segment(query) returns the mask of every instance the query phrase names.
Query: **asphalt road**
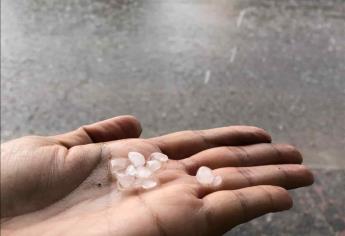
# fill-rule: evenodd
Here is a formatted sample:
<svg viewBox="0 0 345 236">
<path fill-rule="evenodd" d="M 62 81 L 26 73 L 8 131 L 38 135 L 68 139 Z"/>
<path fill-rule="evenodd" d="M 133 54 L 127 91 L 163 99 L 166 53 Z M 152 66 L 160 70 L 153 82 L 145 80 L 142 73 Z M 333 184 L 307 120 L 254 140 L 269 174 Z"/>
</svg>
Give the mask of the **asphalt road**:
<svg viewBox="0 0 345 236">
<path fill-rule="evenodd" d="M 29 134 L 53 134 L 70 130 L 84 124 L 122 114 L 133 114 L 141 120 L 145 137 L 185 129 L 201 129 L 236 124 L 247 124 L 262 127 L 271 132 L 275 141 L 292 143 L 302 150 L 307 164 L 315 169 L 321 179 L 329 180 L 316 186 L 331 187 L 337 202 L 345 197 L 334 190 L 342 188 L 345 174 L 345 6 L 344 0 L 315 1 L 243 0 L 190 0 L 143 1 L 115 0 L 72 0 L 68 1 L 52 0 L 1 0 L 1 141 Z M 301 213 L 305 207 L 302 203 L 296 213 L 283 213 L 291 220 L 294 214 L 297 222 L 309 217 L 325 225 L 324 235 L 345 231 L 345 215 L 333 224 L 325 212 L 316 205 L 315 212 Z M 269 233 L 268 228 L 255 226 L 251 227 L 256 232 Z M 283 232 L 303 234 L 297 227 Z M 244 226 L 239 229 L 250 234 L 250 226 Z M 277 223 L 286 221 L 278 215 Z M 318 203 L 311 193 L 309 197 Z M 272 232 L 279 232 L 274 227 Z"/>
</svg>

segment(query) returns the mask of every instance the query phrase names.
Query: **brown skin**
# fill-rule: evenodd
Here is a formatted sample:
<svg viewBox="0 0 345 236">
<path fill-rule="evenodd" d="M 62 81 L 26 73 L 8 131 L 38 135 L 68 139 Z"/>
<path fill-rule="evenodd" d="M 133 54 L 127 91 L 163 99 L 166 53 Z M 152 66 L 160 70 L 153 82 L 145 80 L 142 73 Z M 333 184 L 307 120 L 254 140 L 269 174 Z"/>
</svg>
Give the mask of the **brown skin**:
<svg viewBox="0 0 345 236">
<path fill-rule="evenodd" d="M 305 166 L 301 165 L 302 157 L 294 147 L 287 145 L 271 144 L 271 137 L 262 129 L 246 126 L 235 126 L 199 131 L 184 131 L 149 139 L 140 139 L 141 126 L 133 116 L 122 116 L 85 126 L 69 133 L 56 136 L 47 137 L 29 136 L 2 144 L 1 149 L 1 231 L 3 235 L 182 235 L 221 235 L 237 225 L 267 213 L 286 210 L 292 206 L 292 201 L 286 189 L 302 187 L 313 183 L 313 176 Z M 117 193 L 114 187 L 115 183 L 109 179 L 107 164 L 111 156 L 125 156 L 130 151 L 138 151 L 146 155 L 156 151 L 166 153 L 171 159 L 156 175 L 160 183 L 158 187 L 146 191 L 139 189 Z M 223 178 L 222 185 L 213 188 L 200 185 L 193 176 L 198 168 L 203 165 L 208 166 Z"/>
</svg>

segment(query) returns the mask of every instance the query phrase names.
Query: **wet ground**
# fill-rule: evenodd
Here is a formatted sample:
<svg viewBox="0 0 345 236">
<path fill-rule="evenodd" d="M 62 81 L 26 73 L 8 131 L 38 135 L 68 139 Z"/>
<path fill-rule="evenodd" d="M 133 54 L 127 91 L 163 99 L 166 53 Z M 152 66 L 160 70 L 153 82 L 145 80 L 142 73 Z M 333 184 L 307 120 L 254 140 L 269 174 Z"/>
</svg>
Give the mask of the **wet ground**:
<svg viewBox="0 0 345 236">
<path fill-rule="evenodd" d="M 294 192 L 296 202 L 294 210 L 286 213 L 268 215 L 252 223 L 241 226 L 230 234 L 305 235 L 334 235 L 345 230 L 344 188 L 345 172 L 345 2 L 341 0 L 258 1 L 254 0 L 191 0 L 142 1 L 116 0 L 73 0 L 69 1 L 51 0 L 1 0 L 1 141 L 27 134 L 53 134 L 69 130 L 83 124 L 122 114 L 133 114 L 142 121 L 145 137 L 183 129 L 197 129 L 236 124 L 248 124 L 262 127 L 270 131 L 276 141 L 292 143 L 303 151 L 307 164 L 316 171 L 316 183 L 313 187 Z"/>
</svg>

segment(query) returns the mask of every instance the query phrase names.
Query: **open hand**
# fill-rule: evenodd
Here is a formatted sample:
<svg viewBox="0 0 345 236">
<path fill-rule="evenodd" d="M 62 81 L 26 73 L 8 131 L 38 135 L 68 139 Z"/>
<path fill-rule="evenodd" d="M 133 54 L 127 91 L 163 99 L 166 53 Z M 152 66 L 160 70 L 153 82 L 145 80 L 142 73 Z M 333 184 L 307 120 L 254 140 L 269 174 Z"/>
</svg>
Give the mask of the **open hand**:
<svg viewBox="0 0 345 236">
<path fill-rule="evenodd" d="M 313 183 L 313 177 L 309 170 L 301 164 L 302 158 L 299 152 L 290 145 L 272 144 L 270 136 L 262 129 L 246 126 L 235 126 L 199 131 L 184 131 L 148 139 L 138 139 L 141 131 L 139 122 L 134 117 L 124 116 L 85 126 L 67 134 L 49 137 L 26 137 L 3 144 L 1 148 L 1 200 L 2 232 L 27 235 L 62 235 L 184 235 L 220 235 L 237 225 L 269 212 L 285 210 L 291 208 L 292 202 L 286 189 L 305 186 Z M 161 152 L 167 154 L 171 160 L 156 174 L 160 185 L 150 190 L 137 189 L 129 191 L 118 192 L 109 178 L 107 166 L 110 156 L 126 157 L 128 152 L 134 150 L 147 155 L 153 152 Z M 223 177 L 222 185 L 215 187 L 206 187 L 199 184 L 194 177 L 197 169 L 204 165 L 214 169 L 214 173 Z"/>
</svg>

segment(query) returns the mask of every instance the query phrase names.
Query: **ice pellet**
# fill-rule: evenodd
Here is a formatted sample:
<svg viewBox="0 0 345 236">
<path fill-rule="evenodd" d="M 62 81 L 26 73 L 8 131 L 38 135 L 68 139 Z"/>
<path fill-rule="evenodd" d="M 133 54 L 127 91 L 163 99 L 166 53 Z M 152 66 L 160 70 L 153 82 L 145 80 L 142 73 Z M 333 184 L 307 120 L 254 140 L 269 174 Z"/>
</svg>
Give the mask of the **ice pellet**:
<svg viewBox="0 0 345 236">
<path fill-rule="evenodd" d="M 152 171 L 149 168 L 141 166 L 137 168 L 136 174 L 137 178 L 146 178 L 152 175 Z"/>
<path fill-rule="evenodd" d="M 214 178 L 214 176 L 211 169 L 207 167 L 203 166 L 199 168 L 196 175 L 197 180 L 202 184 L 211 184 L 213 182 Z"/>
<path fill-rule="evenodd" d="M 131 176 L 135 176 L 137 172 L 136 168 L 132 165 L 130 165 L 126 168 L 125 173 L 126 174 Z"/>
<path fill-rule="evenodd" d="M 156 181 L 153 179 L 143 179 L 141 183 L 141 187 L 145 189 L 150 189 L 155 187 L 156 185 L 157 187 L 157 181 Z"/>
<path fill-rule="evenodd" d="M 158 170 L 162 167 L 163 163 L 168 161 L 168 156 L 162 153 L 156 152 L 151 154 L 147 162 L 143 154 L 136 152 L 128 152 L 128 158 L 114 158 L 109 161 L 109 169 L 111 174 L 113 178 L 117 180 L 117 187 L 119 190 L 132 189 L 139 187 L 144 189 L 148 189 L 156 187 L 159 184 L 153 175 L 154 172 Z M 214 177 L 213 180 L 214 184 L 216 184 L 220 181 Z"/>
<path fill-rule="evenodd" d="M 162 153 L 156 152 L 155 152 L 151 154 L 150 157 L 151 160 L 157 160 L 161 162 L 167 162 L 168 160 L 168 156 Z"/>
<path fill-rule="evenodd" d="M 116 175 L 117 177 L 117 183 L 120 189 L 125 189 L 133 187 L 135 181 L 135 177 L 133 176 L 128 175 L 121 173 L 120 173 Z"/>
<path fill-rule="evenodd" d="M 148 162 L 147 160 L 146 167 L 148 168 L 152 171 L 154 172 L 155 171 L 161 168 L 161 164 L 162 165 L 160 161 L 156 160 L 149 160 Z"/>
<path fill-rule="evenodd" d="M 196 175 L 196 178 L 198 182 L 204 185 L 210 185 L 217 186 L 221 184 L 222 180 L 223 179 L 219 176 L 215 176 L 210 168 L 206 167 L 207 166 L 203 166 L 199 168 Z"/>
<path fill-rule="evenodd" d="M 141 153 L 135 152 L 129 152 L 128 155 L 128 157 L 131 162 L 135 167 L 144 166 L 145 162 L 145 158 Z"/>
<path fill-rule="evenodd" d="M 127 166 L 129 163 L 128 159 L 126 158 L 114 158 L 116 159 L 111 159 L 110 162 L 110 166 L 111 172 L 117 172 L 121 170 L 124 170 Z"/>
</svg>

